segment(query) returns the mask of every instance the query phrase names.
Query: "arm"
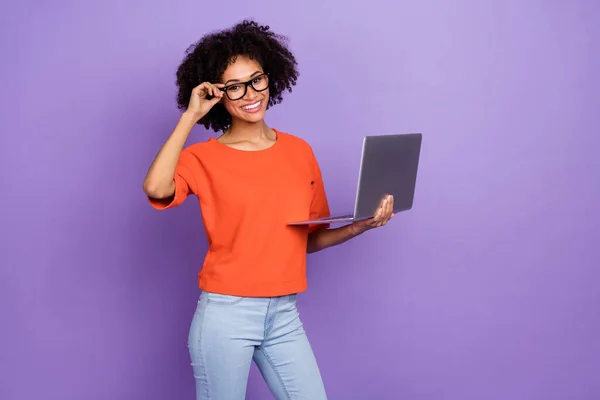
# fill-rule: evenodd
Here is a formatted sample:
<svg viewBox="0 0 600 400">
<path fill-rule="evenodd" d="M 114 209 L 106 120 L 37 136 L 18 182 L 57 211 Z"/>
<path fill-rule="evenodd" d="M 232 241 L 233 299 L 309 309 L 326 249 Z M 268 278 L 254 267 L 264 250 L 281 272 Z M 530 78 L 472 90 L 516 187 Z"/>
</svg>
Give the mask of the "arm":
<svg viewBox="0 0 600 400">
<path fill-rule="evenodd" d="M 207 114 L 214 105 L 219 102 L 223 94 L 215 85 L 206 82 L 199 85 L 193 89 L 190 97 L 190 101 L 187 109 L 182 115 L 178 123 L 171 134 L 158 153 L 150 167 L 143 184 L 144 191 L 148 197 L 160 200 L 172 198 L 175 193 L 175 173 L 181 152 L 194 125 Z M 206 99 L 208 95 L 214 96 L 211 100 Z"/>
<path fill-rule="evenodd" d="M 147 196 L 156 199 L 167 199 L 173 196 L 175 192 L 175 186 L 174 179 L 175 171 L 179 158 L 180 154 L 191 131 L 198 119 L 185 111 L 173 131 L 158 153 L 150 167 L 143 184 L 143 189 Z"/>
<path fill-rule="evenodd" d="M 325 249 L 329 247 L 336 246 L 345 242 L 361 234 L 351 224 L 339 228 L 329 229 L 319 229 L 309 234 L 307 248 L 307 253 L 314 253 Z"/>
<path fill-rule="evenodd" d="M 393 196 L 386 196 L 381 203 L 373 218 L 358 221 L 340 228 L 330 229 L 318 229 L 309 234 L 307 246 L 307 253 L 314 253 L 325 249 L 334 246 L 341 244 L 373 228 L 384 226 L 394 216 L 393 211 L 393 205 L 394 201 Z"/>
<path fill-rule="evenodd" d="M 346 226 L 332 229 L 316 228 L 316 231 L 309 227 L 309 232 L 307 246 L 307 253 L 314 253 L 333 246 L 341 244 L 373 228 L 385 225 L 393 216 L 393 196 L 389 195 L 383 198 L 379 207 L 372 218 L 356 221 Z M 313 175 L 314 179 L 313 192 L 313 197 L 311 203 L 309 217 L 314 218 L 321 216 L 329 215 L 329 208 L 320 169 L 315 157 L 311 149 L 311 156 L 313 167 Z"/>
</svg>

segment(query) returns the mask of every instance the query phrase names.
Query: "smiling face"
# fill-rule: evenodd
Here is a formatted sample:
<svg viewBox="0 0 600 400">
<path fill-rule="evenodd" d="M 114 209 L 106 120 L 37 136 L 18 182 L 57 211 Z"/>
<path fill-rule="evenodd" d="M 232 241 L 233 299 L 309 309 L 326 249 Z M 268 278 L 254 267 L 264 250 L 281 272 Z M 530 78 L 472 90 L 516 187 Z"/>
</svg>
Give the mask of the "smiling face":
<svg viewBox="0 0 600 400">
<path fill-rule="evenodd" d="M 234 121 L 236 120 L 251 123 L 261 122 L 264 118 L 269 98 L 268 81 L 268 77 L 264 72 L 261 65 L 257 61 L 245 56 L 238 56 L 235 61 L 227 67 L 222 76 L 221 82 L 225 85 L 226 90 L 226 94 L 223 98 L 222 102 Z"/>
</svg>

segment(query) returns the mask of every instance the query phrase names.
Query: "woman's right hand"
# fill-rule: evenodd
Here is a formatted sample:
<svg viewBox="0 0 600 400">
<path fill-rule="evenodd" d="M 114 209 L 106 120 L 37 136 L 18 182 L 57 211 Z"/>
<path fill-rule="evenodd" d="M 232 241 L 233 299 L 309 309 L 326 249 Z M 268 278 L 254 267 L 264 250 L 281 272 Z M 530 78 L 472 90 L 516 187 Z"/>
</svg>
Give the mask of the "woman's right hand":
<svg viewBox="0 0 600 400">
<path fill-rule="evenodd" d="M 204 82 L 194 88 L 190 97 L 188 107 L 186 111 L 194 117 L 196 121 L 197 121 L 204 117 L 212 108 L 216 104 L 221 101 L 224 93 L 219 89 L 225 86 L 221 84 L 213 84 L 208 82 Z"/>
</svg>

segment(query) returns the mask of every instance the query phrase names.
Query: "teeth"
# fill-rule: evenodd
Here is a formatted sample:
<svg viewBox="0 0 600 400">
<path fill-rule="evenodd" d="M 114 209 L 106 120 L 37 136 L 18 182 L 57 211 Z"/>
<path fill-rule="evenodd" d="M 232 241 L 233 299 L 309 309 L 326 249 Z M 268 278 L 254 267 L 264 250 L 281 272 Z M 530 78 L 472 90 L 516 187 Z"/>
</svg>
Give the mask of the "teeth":
<svg viewBox="0 0 600 400">
<path fill-rule="evenodd" d="M 260 101 L 256 103 L 251 105 L 245 106 L 242 108 L 248 110 L 256 108 L 262 103 Z"/>
</svg>

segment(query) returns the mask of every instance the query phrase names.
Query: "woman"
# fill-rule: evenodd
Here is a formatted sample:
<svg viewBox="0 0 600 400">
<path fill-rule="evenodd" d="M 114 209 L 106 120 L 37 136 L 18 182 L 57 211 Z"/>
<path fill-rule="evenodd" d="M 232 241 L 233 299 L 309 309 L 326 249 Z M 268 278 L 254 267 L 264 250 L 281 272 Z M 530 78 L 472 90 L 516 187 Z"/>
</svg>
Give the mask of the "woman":
<svg viewBox="0 0 600 400">
<path fill-rule="evenodd" d="M 244 400 L 251 361 L 255 361 L 276 399 L 325 399 L 326 395 L 319 370 L 296 309 L 296 294 L 306 290 L 306 255 L 344 242 L 372 228 L 385 225 L 392 216 L 393 198 L 384 199 L 374 218 L 335 229 L 325 225 L 298 227 L 287 226 L 289 222 L 330 215 L 319 166 L 310 146 L 301 139 L 268 126 L 264 120 L 266 109 L 282 101 L 284 91 L 291 91 L 298 77 L 296 60 L 286 46 L 284 38 L 252 21 L 245 21 L 230 29 L 208 35 L 191 47 L 177 72 L 178 104 L 183 111 L 178 123 L 151 165 L 143 186 L 152 206 L 162 210 L 180 205 L 191 193 L 199 198 L 209 248 L 198 278 L 201 293 L 189 333 L 189 349 L 196 383 L 197 399 Z M 183 148 L 191 129 L 198 123 L 216 132 L 223 131 L 221 136 Z"/>
</svg>

